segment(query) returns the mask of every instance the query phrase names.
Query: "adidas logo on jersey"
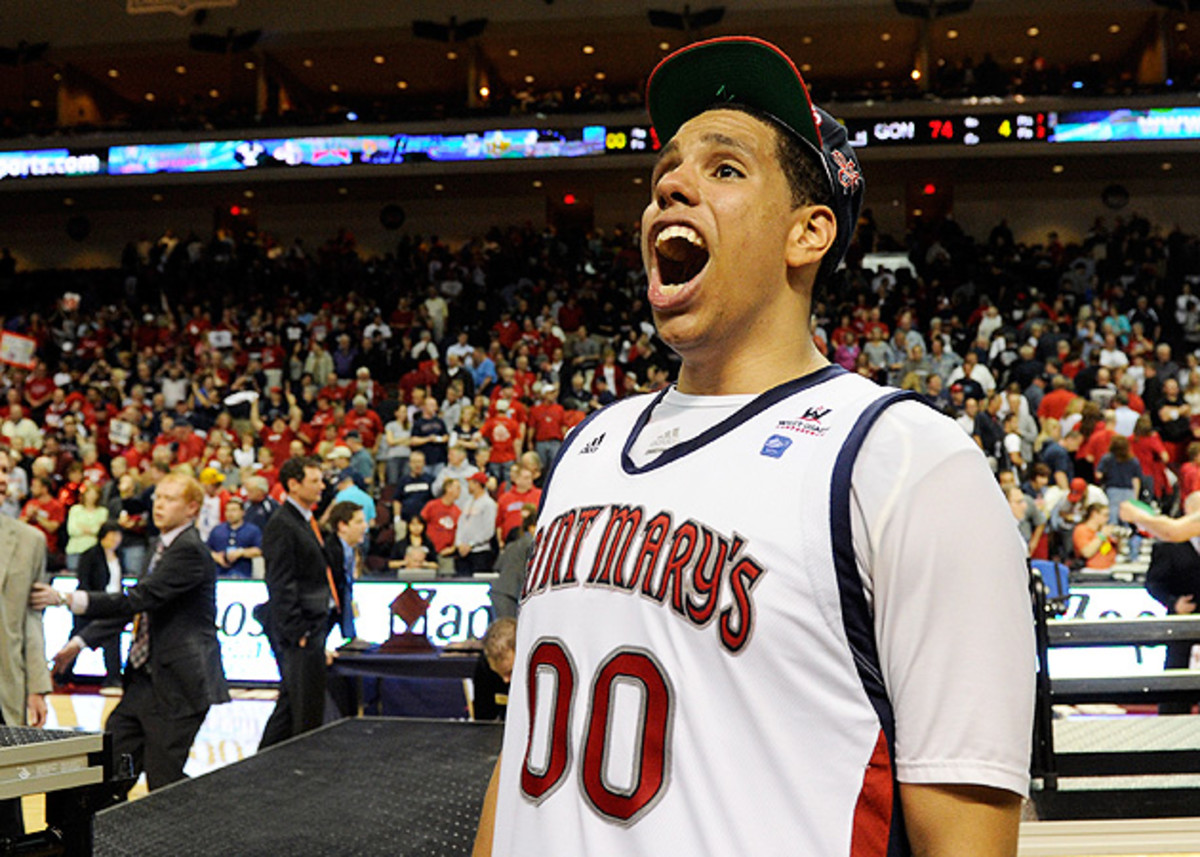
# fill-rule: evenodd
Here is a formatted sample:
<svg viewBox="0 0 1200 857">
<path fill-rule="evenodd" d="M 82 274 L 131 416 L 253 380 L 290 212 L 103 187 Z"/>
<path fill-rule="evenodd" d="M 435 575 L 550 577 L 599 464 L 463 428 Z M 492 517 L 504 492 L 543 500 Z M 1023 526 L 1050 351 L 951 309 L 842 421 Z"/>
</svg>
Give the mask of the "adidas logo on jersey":
<svg viewBox="0 0 1200 857">
<path fill-rule="evenodd" d="M 589 454 L 597 452 L 605 437 L 605 433 L 601 433 L 601 434 L 590 440 L 581 448 L 579 454 Z"/>
<path fill-rule="evenodd" d="M 830 414 L 832 409 L 822 406 L 811 406 L 806 408 L 801 416 L 797 419 L 781 420 L 776 424 L 776 430 L 783 430 L 813 436 L 821 436 L 829 432 L 829 426 L 823 424 L 822 420 Z"/>
</svg>

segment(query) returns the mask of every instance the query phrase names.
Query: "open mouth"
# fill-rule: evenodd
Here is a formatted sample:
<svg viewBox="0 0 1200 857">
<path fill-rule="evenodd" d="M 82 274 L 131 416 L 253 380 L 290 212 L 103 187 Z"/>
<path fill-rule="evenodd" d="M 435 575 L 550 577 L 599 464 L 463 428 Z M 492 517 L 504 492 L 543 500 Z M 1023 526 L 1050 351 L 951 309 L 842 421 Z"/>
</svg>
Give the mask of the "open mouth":
<svg viewBox="0 0 1200 857">
<path fill-rule="evenodd" d="M 705 241 L 695 230 L 687 226 L 678 224 L 665 227 L 655 238 L 655 248 L 660 278 L 663 286 L 680 286 L 692 280 L 707 264 L 709 256 Z"/>
</svg>

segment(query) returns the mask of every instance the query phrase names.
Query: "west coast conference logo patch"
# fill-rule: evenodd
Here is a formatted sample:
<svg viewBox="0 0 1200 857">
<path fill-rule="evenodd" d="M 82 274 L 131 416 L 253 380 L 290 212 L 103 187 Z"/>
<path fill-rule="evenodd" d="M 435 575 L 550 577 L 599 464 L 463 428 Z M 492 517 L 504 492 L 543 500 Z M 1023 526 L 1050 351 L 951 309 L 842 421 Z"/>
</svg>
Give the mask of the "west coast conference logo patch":
<svg viewBox="0 0 1200 857">
<path fill-rule="evenodd" d="M 825 435 L 829 430 L 829 426 L 823 424 L 822 420 L 831 413 L 831 409 L 823 406 L 808 406 L 799 418 L 793 419 L 780 420 L 776 426 L 776 431 L 785 431 L 817 437 Z"/>
<path fill-rule="evenodd" d="M 792 439 L 783 435 L 775 434 L 767 438 L 760 452 L 760 455 L 777 458 L 781 458 L 784 453 L 793 443 Z"/>
</svg>

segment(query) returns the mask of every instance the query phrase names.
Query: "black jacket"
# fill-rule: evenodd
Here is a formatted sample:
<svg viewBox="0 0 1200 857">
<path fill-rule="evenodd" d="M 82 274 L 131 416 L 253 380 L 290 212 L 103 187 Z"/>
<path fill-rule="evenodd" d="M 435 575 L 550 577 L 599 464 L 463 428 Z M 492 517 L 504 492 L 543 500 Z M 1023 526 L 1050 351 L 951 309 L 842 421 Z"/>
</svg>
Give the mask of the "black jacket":
<svg viewBox="0 0 1200 857">
<path fill-rule="evenodd" d="M 89 604 L 85 616 L 101 619 L 87 624 L 80 635 L 91 646 L 121 628 L 139 612 L 146 612 L 149 618 L 150 648 L 149 668 L 156 700 L 162 710 L 184 714 L 203 711 L 213 704 L 229 701 L 216 628 L 216 565 L 194 526 L 189 526 L 166 549 L 152 572 L 125 593 L 89 592 Z"/>
<path fill-rule="evenodd" d="M 321 545 L 311 527 L 291 502 L 284 502 L 268 521 L 263 534 L 262 548 L 266 567 L 265 578 L 268 590 L 268 618 L 269 632 L 277 643 L 296 645 L 304 637 L 323 642 L 327 629 L 331 594 L 326 573 L 327 560 Z"/>
<path fill-rule="evenodd" d="M 1172 612 L 1176 600 L 1183 595 L 1192 594 L 1195 600 L 1200 604 L 1200 555 L 1190 542 L 1170 543 L 1157 541 L 1152 548 L 1150 564 L 1147 572 L 1145 585 L 1149 593 Z"/>
</svg>

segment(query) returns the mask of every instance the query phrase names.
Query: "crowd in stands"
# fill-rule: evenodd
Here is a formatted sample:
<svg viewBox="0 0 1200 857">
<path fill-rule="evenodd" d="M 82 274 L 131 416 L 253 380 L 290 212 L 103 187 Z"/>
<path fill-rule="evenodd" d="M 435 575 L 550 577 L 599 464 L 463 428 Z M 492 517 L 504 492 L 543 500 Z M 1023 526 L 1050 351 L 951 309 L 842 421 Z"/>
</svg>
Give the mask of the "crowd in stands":
<svg viewBox="0 0 1200 857">
<path fill-rule="evenodd" d="M 199 476 L 207 497 L 198 524 L 224 574 L 251 574 L 263 524 L 279 503 L 278 468 L 291 456 L 317 456 L 328 472 L 323 511 L 346 499 L 364 508 L 367 528 L 361 543 L 363 573 L 390 574 L 419 569 L 466 576 L 490 569 L 505 541 L 525 531 L 547 469 L 568 430 L 592 411 L 618 398 L 664 388 L 676 370 L 673 356 L 656 340 L 645 301 L 637 229 L 566 235 L 528 226 L 501 228 L 452 248 L 435 237 L 407 236 L 385 257 L 364 258 L 345 229 L 313 251 L 261 235 L 144 239 L 130 244 L 117 271 L 0 272 L 0 290 L 11 297 L 3 329 L 33 342 L 32 366 L 0 368 L 0 440 L 20 460 L 1 510 L 43 529 L 56 565 L 70 567 L 115 522 L 126 574 L 144 567 L 154 484 L 175 467 Z M 977 241 L 950 220 L 921 224 L 900 243 L 880 234 L 866 210 L 846 267 L 814 305 L 816 341 L 832 362 L 874 379 L 916 391 L 959 423 L 991 461 L 1033 555 L 1100 567 L 1139 549 L 1115 514 L 1121 500 L 1139 497 L 1169 506 L 1200 483 L 1200 239 L 1177 228 L 1166 233 L 1137 215 L 1096 224 L 1079 243 L 1018 244 L 1004 221 Z M 864 254 L 881 249 L 904 249 L 910 264 L 893 270 L 863 268 Z"/>
</svg>

